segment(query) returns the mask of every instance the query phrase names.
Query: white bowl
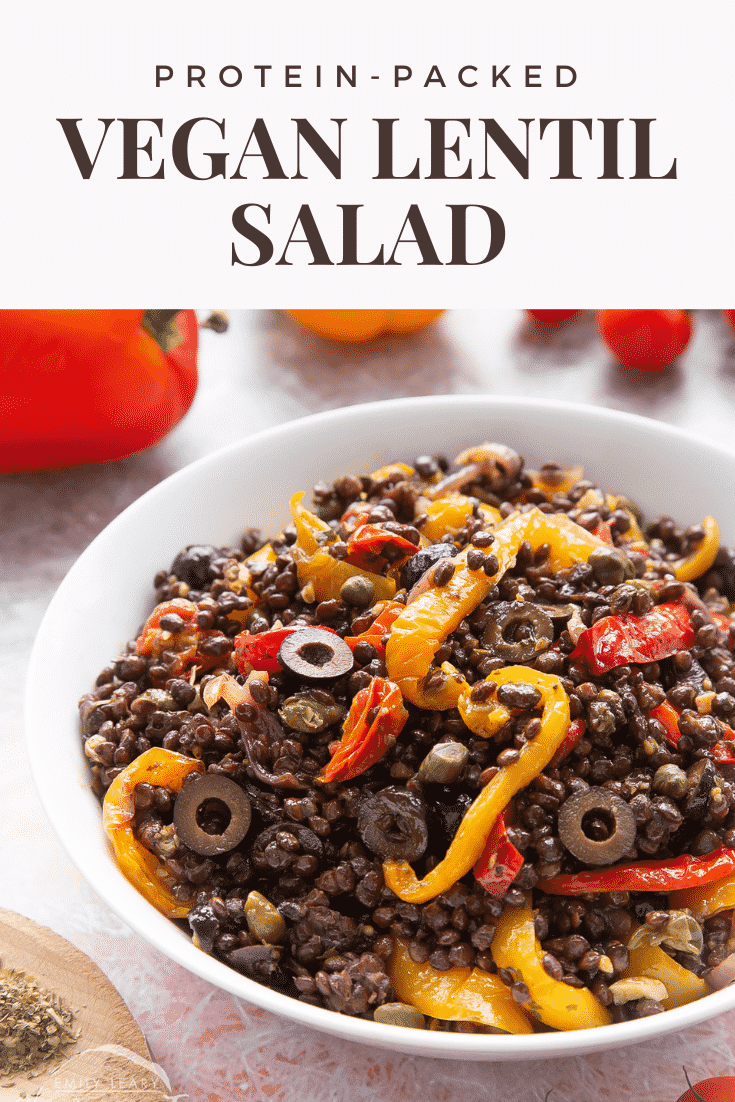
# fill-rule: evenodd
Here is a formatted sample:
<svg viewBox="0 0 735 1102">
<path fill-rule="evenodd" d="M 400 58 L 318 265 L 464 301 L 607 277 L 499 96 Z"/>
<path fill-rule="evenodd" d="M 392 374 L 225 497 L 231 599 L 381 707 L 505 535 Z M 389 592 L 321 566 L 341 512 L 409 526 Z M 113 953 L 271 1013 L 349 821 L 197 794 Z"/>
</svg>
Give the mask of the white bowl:
<svg viewBox="0 0 735 1102">
<path fill-rule="evenodd" d="M 410 462 L 418 454 L 443 452 L 452 457 L 468 445 L 486 440 L 504 442 L 520 452 L 530 466 L 546 461 L 583 462 L 586 473 L 607 489 L 635 498 L 649 516 L 664 512 L 689 525 L 709 513 L 719 519 L 724 541 L 735 544 L 735 518 L 731 488 L 735 481 L 735 454 L 666 425 L 615 411 L 558 402 L 470 395 L 402 399 L 335 410 L 272 428 L 201 459 L 156 486 L 122 513 L 95 539 L 66 576 L 48 608 L 33 649 L 27 685 L 27 731 L 32 770 L 43 805 L 66 851 L 94 890 L 128 924 L 165 955 L 202 978 L 254 1004 L 327 1033 L 387 1049 L 434 1057 L 509 1060 L 576 1054 L 640 1042 L 681 1029 L 735 1007 L 735 986 L 665 1014 L 589 1030 L 518 1036 L 440 1033 L 386 1026 L 307 1005 L 246 978 L 195 948 L 188 936 L 145 901 L 120 873 L 102 829 L 100 807 L 89 787 L 89 777 L 79 735 L 77 701 L 148 615 L 152 604 L 152 577 L 189 543 L 236 544 L 244 528 L 255 526 L 272 535 L 289 521 L 287 501 L 293 492 L 347 472 L 366 473 L 396 458 Z M 55 701 L 52 722 L 47 701 Z"/>
</svg>

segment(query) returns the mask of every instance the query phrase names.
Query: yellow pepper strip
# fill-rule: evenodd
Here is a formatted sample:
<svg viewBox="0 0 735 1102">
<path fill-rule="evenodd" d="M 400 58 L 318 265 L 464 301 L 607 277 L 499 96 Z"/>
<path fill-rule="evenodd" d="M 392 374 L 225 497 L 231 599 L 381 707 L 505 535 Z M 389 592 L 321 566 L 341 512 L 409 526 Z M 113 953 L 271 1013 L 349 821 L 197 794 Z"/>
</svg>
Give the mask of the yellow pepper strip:
<svg viewBox="0 0 735 1102">
<path fill-rule="evenodd" d="M 173 897 L 164 867 L 158 857 L 139 843 L 134 834 L 133 823 L 135 814 L 134 789 L 138 784 L 145 783 L 158 787 L 167 787 L 179 792 L 186 776 L 192 772 L 204 773 L 204 765 L 199 761 L 162 748 L 152 747 L 129 764 L 112 782 L 105 795 L 103 805 L 103 826 L 112 843 L 118 864 L 126 879 L 151 903 L 166 916 L 172 918 L 185 918 L 193 904 L 188 905 Z"/>
<path fill-rule="evenodd" d="M 445 971 L 438 970 L 427 962 L 419 964 L 411 959 L 407 944 L 397 939 L 389 962 L 388 973 L 397 996 L 402 1002 L 414 1006 L 428 1016 L 442 1020 L 476 1022 L 513 1034 L 533 1034 L 533 1029 L 527 1017 L 513 998 L 510 989 L 496 976 L 477 968 L 455 967 Z"/>
<path fill-rule="evenodd" d="M 512 971 L 528 988 L 532 1002 L 524 1008 L 544 1024 L 560 1030 L 587 1029 L 611 1023 L 610 1014 L 588 988 L 574 988 L 548 975 L 542 964 L 544 951 L 535 934 L 533 914 L 528 893 L 523 907 L 506 907 L 499 920 L 491 948 L 492 955 L 498 967 Z"/>
<path fill-rule="evenodd" d="M 514 565 L 519 547 L 527 539 L 535 550 L 545 543 L 549 543 L 551 564 L 555 571 L 587 560 L 593 549 L 607 546 L 564 514 L 547 515 L 534 508 L 525 513 L 512 515 L 494 529 L 495 541 L 483 553 L 495 555 L 499 564 L 497 572 L 489 578 L 482 570 L 471 571 L 467 564 L 467 549 L 454 558 L 455 572 L 448 584 L 442 587 L 432 587 L 408 605 L 405 611 L 394 621 L 386 650 L 387 677 L 399 686 L 405 698 L 417 706 L 432 710 L 445 710 L 456 706 L 465 679 L 450 663 L 443 663 L 444 681 L 435 688 L 424 688 L 423 684 L 435 655 L 444 641 L 487 595 L 504 573 Z"/>
<path fill-rule="evenodd" d="M 702 523 L 705 533 L 704 538 L 692 554 L 678 563 L 674 570 L 675 577 L 678 581 L 685 582 L 691 581 L 703 575 L 712 565 L 719 549 L 719 528 L 715 518 L 708 516 L 703 519 Z"/>
<path fill-rule="evenodd" d="M 332 557 L 327 551 L 328 541 L 335 539 L 335 533 L 328 525 L 300 504 L 304 495 L 302 491 L 291 498 L 291 509 L 297 532 L 297 539 L 292 549 L 292 555 L 296 564 L 299 583 L 302 588 L 311 583 L 315 601 L 339 599 L 341 586 L 350 578 L 356 576 L 366 577 L 373 582 L 375 589 L 375 600 L 390 600 L 396 592 L 394 579 L 369 572 Z"/>
<path fill-rule="evenodd" d="M 669 906 L 676 909 L 689 909 L 698 921 L 702 921 L 722 911 L 735 908 L 735 872 L 718 881 L 700 886 L 677 891 L 669 894 Z"/>
<path fill-rule="evenodd" d="M 412 467 L 401 462 L 394 462 L 380 468 L 373 472 L 370 477 L 375 482 L 379 482 L 389 478 L 395 479 L 398 475 L 401 481 L 408 479 L 415 473 Z"/>
<path fill-rule="evenodd" d="M 705 981 L 681 965 L 665 952 L 659 945 L 643 943 L 630 951 L 630 960 L 628 968 L 623 972 L 620 978 L 643 977 L 656 979 L 663 983 L 669 993 L 668 997 L 662 1001 L 662 1005 L 668 1010 L 690 1003 L 710 993 L 711 989 Z"/>
<path fill-rule="evenodd" d="M 488 679 L 500 684 L 523 682 L 533 685 L 543 696 L 543 708 L 540 733 L 521 748 L 518 760 L 512 764 L 501 768 L 482 790 L 466 812 L 444 858 L 420 882 L 407 862 L 386 861 L 383 865 L 384 879 L 389 888 L 404 902 L 423 903 L 446 891 L 472 868 L 481 856 L 488 836 L 496 819 L 517 792 L 528 784 L 545 768 L 564 739 L 570 723 L 569 699 L 558 677 L 517 665 L 494 672 Z"/>
</svg>

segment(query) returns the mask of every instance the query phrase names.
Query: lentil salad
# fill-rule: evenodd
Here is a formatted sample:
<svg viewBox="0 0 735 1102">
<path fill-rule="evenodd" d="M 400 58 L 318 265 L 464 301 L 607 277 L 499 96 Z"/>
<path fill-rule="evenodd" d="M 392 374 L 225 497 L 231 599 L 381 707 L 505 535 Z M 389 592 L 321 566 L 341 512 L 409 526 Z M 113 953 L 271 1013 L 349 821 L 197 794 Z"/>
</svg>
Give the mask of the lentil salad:
<svg viewBox="0 0 735 1102">
<path fill-rule="evenodd" d="M 239 549 L 189 547 L 155 578 L 157 606 L 141 632 L 80 702 L 86 750 L 121 868 L 162 911 L 189 924 L 197 945 L 250 977 L 318 1006 L 386 1021 L 414 1012 L 408 1023 L 463 1030 L 577 1028 L 654 1013 L 707 992 L 727 966 L 733 901 L 724 889 L 735 828 L 727 749 L 735 697 L 727 613 L 733 590 L 733 563 L 710 522 L 684 530 L 665 517 L 641 531 L 635 506 L 552 464 L 531 473 L 511 450 L 493 445 L 464 452 L 453 465 L 432 456 L 314 487 L 314 513 L 292 501 L 294 523 L 266 546 L 250 531 Z M 687 853 L 691 868 L 673 883 L 685 892 L 726 855 L 715 880 L 726 906 L 673 897 L 667 889 L 629 890 L 623 878 L 580 893 L 574 885 L 557 894 L 554 881 L 653 861 L 669 865 Z M 191 815 L 176 814 L 184 793 L 219 776 L 244 795 L 247 812 L 237 811 L 228 795 L 204 787 Z M 603 670 L 598 645 L 610 620 L 629 629 L 614 645 L 625 659 Z M 230 847 L 205 853 L 196 834 L 222 838 L 246 817 L 245 833 Z M 643 626 L 670 649 L 643 662 L 635 629 Z M 550 745 L 547 706 L 553 688 L 567 708 Z M 483 794 L 506 791 L 509 776 L 518 786 L 482 819 L 477 809 Z M 620 852 L 591 862 L 589 849 L 613 839 Z M 480 829 L 455 860 L 469 815 Z M 541 746 L 546 762 L 530 772 L 526 759 Z M 574 817 L 573 801 L 591 792 L 592 804 Z M 440 890 L 418 888 L 444 868 Z M 573 988 L 580 1014 L 564 1013 Z M 329 668 L 348 649 L 350 666 Z"/>
</svg>

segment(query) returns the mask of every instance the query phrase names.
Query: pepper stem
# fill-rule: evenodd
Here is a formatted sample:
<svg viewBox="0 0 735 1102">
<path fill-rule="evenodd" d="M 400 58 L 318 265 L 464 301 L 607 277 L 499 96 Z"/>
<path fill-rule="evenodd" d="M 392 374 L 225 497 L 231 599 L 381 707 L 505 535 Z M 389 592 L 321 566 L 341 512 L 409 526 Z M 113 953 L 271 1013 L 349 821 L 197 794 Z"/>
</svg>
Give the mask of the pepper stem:
<svg viewBox="0 0 735 1102">
<path fill-rule="evenodd" d="M 181 333 L 176 324 L 175 319 L 181 311 L 175 308 L 174 310 L 146 310 L 141 321 L 142 328 L 160 346 L 164 353 L 170 352 L 182 342 L 183 338 Z"/>
</svg>

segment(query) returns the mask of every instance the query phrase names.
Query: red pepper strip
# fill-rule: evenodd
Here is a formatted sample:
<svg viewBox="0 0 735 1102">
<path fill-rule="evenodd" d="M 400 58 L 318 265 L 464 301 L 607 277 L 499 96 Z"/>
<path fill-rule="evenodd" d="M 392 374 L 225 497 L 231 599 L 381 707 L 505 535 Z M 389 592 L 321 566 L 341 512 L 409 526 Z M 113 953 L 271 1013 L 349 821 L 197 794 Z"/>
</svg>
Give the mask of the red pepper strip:
<svg viewBox="0 0 735 1102">
<path fill-rule="evenodd" d="M 727 635 L 728 635 L 730 628 L 733 624 L 733 620 L 726 614 L 715 610 L 709 609 L 709 613 L 718 628 Z"/>
<path fill-rule="evenodd" d="M 403 537 L 379 524 L 362 524 L 348 537 L 346 561 L 350 564 L 366 570 L 374 570 L 380 559 L 385 563 L 394 564 L 416 554 L 420 548 Z"/>
<path fill-rule="evenodd" d="M 706 884 L 723 878 L 735 870 L 735 849 L 722 846 L 705 857 L 695 857 L 689 854 L 663 861 L 644 861 L 597 870 L 586 870 L 576 874 L 562 874 L 539 882 L 539 887 L 548 894 L 559 895 L 579 895 L 589 893 L 616 891 L 672 891 Z"/>
<path fill-rule="evenodd" d="M 591 534 L 610 546 L 614 546 L 614 541 L 612 535 L 611 525 L 609 521 L 601 521 L 595 528 L 591 530 Z"/>
<path fill-rule="evenodd" d="M 572 721 L 569 726 L 567 733 L 564 739 L 551 760 L 550 766 L 556 766 L 562 762 L 576 745 L 580 742 L 584 735 L 586 730 L 586 723 L 583 719 L 579 718 Z"/>
<path fill-rule="evenodd" d="M 289 626 L 256 634 L 243 632 L 236 636 L 234 640 L 236 665 L 240 673 L 246 675 L 253 669 L 271 674 L 282 671 L 282 667 L 277 658 L 281 645 L 287 636 L 307 626 L 303 624 L 295 627 Z M 319 624 L 320 629 L 336 633 L 325 625 Z"/>
<path fill-rule="evenodd" d="M 572 658 L 582 657 L 586 660 L 595 674 L 602 674 L 618 666 L 630 663 L 648 663 L 660 660 L 690 646 L 695 638 L 688 610 L 680 603 L 669 602 L 657 605 L 642 616 L 627 614 L 603 617 L 592 626 L 581 633 Z"/>
<path fill-rule="evenodd" d="M 354 697 L 346 720 L 343 725 L 342 739 L 335 751 L 331 760 L 322 770 L 317 779 L 323 783 L 336 780 L 343 781 L 351 779 L 361 774 L 382 758 L 394 744 L 408 717 L 400 691 L 392 682 L 376 677 Z"/>
<path fill-rule="evenodd" d="M 668 741 L 675 745 L 677 744 L 680 736 L 680 732 L 678 726 L 678 720 L 680 713 L 677 709 L 665 700 L 663 703 L 653 708 L 648 714 L 650 718 L 657 719 L 664 729 Z"/>
<path fill-rule="evenodd" d="M 508 837 L 503 814 L 499 814 L 487 839 L 482 855 L 474 867 L 474 876 L 490 895 L 499 898 L 504 896 L 523 864 L 523 857 Z"/>
<path fill-rule="evenodd" d="M 369 627 L 357 636 L 346 636 L 345 641 L 353 649 L 358 642 L 364 641 L 369 643 L 375 648 L 380 659 L 385 658 L 385 641 L 393 622 L 405 609 L 405 605 L 399 602 L 390 601 Z"/>
<path fill-rule="evenodd" d="M 373 505 L 367 502 L 360 501 L 356 501 L 343 513 L 340 519 L 340 525 L 349 533 L 353 532 L 356 528 L 366 523 L 367 517 L 372 510 Z"/>
<path fill-rule="evenodd" d="M 203 639 L 220 633 L 208 630 L 203 632 L 198 626 L 197 618 L 199 610 L 194 603 L 181 597 L 157 605 L 146 621 L 137 642 L 136 648 L 139 655 L 151 655 L 155 659 L 159 659 L 165 650 L 176 656 L 167 665 L 169 677 L 177 677 L 195 662 L 199 667 L 208 668 L 222 662 L 222 656 L 205 656 L 198 653 L 198 649 Z M 165 616 L 174 614 L 185 622 L 181 631 L 173 632 L 161 628 L 160 621 Z"/>
</svg>

